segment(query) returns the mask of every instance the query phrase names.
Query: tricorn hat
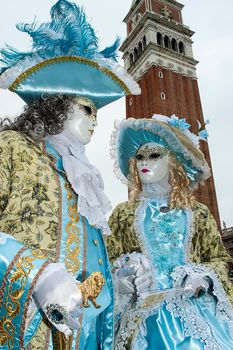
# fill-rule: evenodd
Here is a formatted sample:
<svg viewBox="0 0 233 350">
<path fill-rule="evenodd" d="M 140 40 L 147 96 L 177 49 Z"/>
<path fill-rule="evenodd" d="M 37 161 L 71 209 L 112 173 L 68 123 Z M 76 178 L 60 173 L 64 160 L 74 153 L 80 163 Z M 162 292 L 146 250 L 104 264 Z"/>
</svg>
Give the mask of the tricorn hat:
<svg viewBox="0 0 233 350">
<path fill-rule="evenodd" d="M 140 94 L 140 89 L 137 83 L 133 79 L 117 62 L 116 57 L 119 44 L 118 38 L 113 45 L 108 47 L 103 50 L 99 50 L 99 41 L 92 26 L 87 22 L 85 13 L 79 6 L 66 0 L 58 0 L 56 4 L 51 8 L 51 21 L 39 25 L 35 22 L 31 24 L 18 24 L 17 29 L 30 35 L 33 41 L 31 52 L 20 52 L 15 49 L 10 47 L 0 50 L 0 60 L 3 64 L 0 70 L 0 88 L 9 89 L 18 94 L 27 104 L 39 98 L 44 94 L 50 95 L 61 94 L 82 96 L 91 99 L 98 109 L 128 94 Z"/>
</svg>

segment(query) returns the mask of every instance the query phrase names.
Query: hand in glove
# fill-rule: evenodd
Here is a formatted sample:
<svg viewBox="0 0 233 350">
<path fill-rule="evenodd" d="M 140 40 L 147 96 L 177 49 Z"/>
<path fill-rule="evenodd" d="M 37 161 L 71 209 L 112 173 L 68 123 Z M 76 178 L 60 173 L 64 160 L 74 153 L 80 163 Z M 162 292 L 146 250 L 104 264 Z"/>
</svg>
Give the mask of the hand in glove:
<svg viewBox="0 0 233 350">
<path fill-rule="evenodd" d="M 148 290 L 152 283 L 152 278 L 153 276 L 150 265 L 147 258 L 143 255 L 139 253 L 134 252 L 130 254 L 128 253 L 123 255 L 115 261 L 114 265 L 115 269 L 114 278 L 117 289 L 120 294 L 132 294 L 136 292 L 138 294 L 147 290 Z"/>
<path fill-rule="evenodd" d="M 77 282 L 65 269 L 64 265 L 59 263 L 55 263 L 48 266 L 40 278 L 33 292 L 33 297 L 37 304 L 42 310 L 49 320 L 58 331 L 63 332 L 66 336 L 70 336 L 72 334 L 72 330 L 81 328 L 78 319 L 82 312 L 80 307 L 82 303 L 82 296 L 80 288 L 78 286 Z"/>
<path fill-rule="evenodd" d="M 201 296 L 201 294 L 207 292 L 210 286 L 210 282 L 208 280 L 208 276 L 207 278 L 199 277 L 192 278 L 191 276 L 188 276 L 185 281 L 184 289 L 182 295 L 183 298 L 189 298 L 193 297 L 197 298 Z"/>
</svg>

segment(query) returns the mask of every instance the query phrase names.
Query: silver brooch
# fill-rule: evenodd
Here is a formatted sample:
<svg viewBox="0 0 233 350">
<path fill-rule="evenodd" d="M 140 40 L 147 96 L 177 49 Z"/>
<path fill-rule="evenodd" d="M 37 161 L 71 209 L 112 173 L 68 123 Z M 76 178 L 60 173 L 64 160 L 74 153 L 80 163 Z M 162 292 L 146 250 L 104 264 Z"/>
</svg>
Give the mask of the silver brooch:
<svg viewBox="0 0 233 350">
<path fill-rule="evenodd" d="M 57 324 L 66 324 L 68 321 L 68 312 L 61 306 L 57 304 L 49 304 L 46 308 L 46 314 L 49 320 L 54 323 Z"/>
</svg>

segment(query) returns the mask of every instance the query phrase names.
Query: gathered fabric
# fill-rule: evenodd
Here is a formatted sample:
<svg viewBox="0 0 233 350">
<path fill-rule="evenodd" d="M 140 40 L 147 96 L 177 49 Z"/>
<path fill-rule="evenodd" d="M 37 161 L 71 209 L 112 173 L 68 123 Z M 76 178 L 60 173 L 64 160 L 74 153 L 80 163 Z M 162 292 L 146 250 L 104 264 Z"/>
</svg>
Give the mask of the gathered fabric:
<svg viewBox="0 0 233 350">
<path fill-rule="evenodd" d="M 107 222 L 105 216 L 110 209 L 111 211 L 111 203 L 104 192 L 104 186 L 101 174 L 97 168 L 91 164 L 86 156 L 84 145 L 73 136 L 70 131 L 66 129 L 61 133 L 57 135 L 50 135 L 47 140 L 57 151 L 61 155 L 63 167 L 66 174 L 67 178 L 76 194 L 78 195 L 78 210 L 81 215 L 86 217 L 90 224 L 102 230 L 104 234 L 110 234 L 110 230 Z"/>
</svg>

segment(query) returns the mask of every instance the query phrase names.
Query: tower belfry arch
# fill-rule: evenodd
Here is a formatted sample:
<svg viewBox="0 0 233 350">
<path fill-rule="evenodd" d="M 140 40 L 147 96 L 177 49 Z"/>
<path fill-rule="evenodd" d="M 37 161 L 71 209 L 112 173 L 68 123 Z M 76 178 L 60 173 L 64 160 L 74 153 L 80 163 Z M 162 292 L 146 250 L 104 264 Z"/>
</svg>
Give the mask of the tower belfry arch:
<svg viewBox="0 0 233 350">
<path fill-rule="evenodd" d="M 142 90 L 142 94 L 138 96 L 128 96 L 126 99 L 126 116 L 136 118 L 144 117 L 149 118 L 154 114 L 159 114 L 170 115 L 175 114 L 181 118 L 185 118 L 190 125 L 193 132 L 198 130 L 198 120 L 202 125 L 204 121 L 197 78 L 196 68 L 198 61 L 194 58 L 192 46 L 193 44 L 192 37 L 194 33 L 188 26 L 183 23 L 182 12 L 184 5 L 174 0 L 133 0 L 131 7 L 124 20 L 127 27 L 127 36 L 121 47 L 126 68 L 129 73 L 133 75 L 140 85 Z M 209 207 L 217 222 L 220 229 L 220 221 L 213 175 L 212 177 L 204 183 L 195 193 L 198 200 Z M 201 141 L 201 148 L 211 168 L 211 163 L 209 149 L 207 143 Z"/>
</svg>

